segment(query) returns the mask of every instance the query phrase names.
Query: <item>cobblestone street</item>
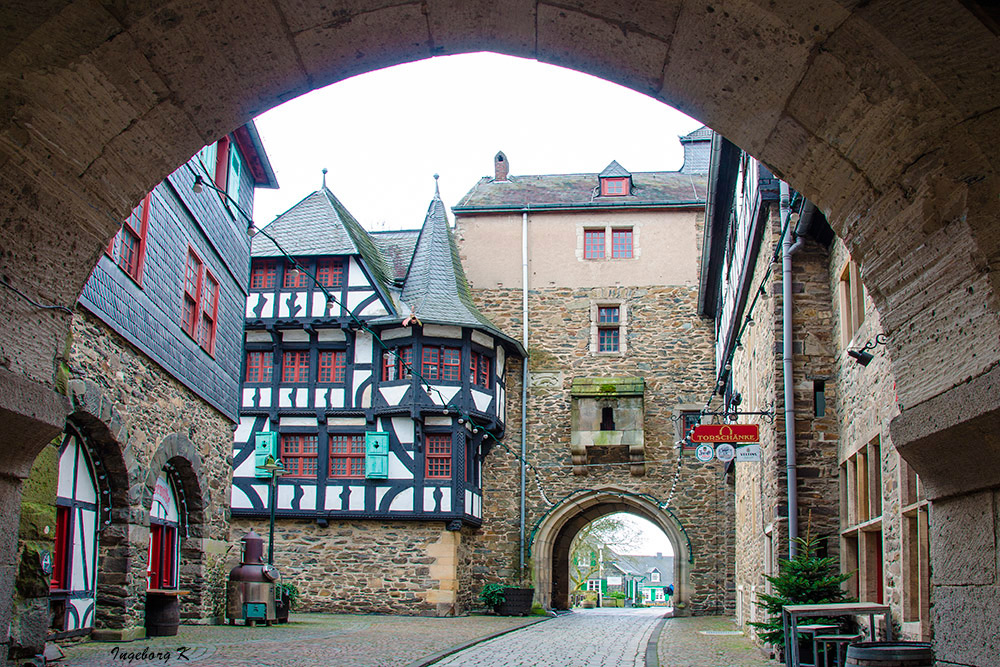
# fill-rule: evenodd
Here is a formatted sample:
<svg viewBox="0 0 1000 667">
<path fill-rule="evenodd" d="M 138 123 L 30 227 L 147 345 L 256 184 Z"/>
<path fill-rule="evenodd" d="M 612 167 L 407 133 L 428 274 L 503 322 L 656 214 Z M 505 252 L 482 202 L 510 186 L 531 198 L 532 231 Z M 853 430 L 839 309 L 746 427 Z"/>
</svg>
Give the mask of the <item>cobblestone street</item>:
<svg viewBox="0 0 1000 667">
<path fill-rule="evenodd" d="M 775 667 L 777 663 L 766 660 L 735 628 L 730 618 L 716 617 L 666 619 L 649 662 L 646 649 L 663 616 L 664 609 L 599 609 L 579 611 L 539 622 L 537 618 L 474 616 L 451 618 L 361 615 L 293 614 L 291 624 L 270 627 L 182 626 L 179 636 L 118 643 L 87 642 L 63 646 L 67 658 L 59 664 L 87 667 L 103 665 L 177 665 L 191 663 L 203 667 L 283 667 L 287 666 L 378 667 L 472 667 L 656 667 L 656 656 L 661 667 Z M 511 630 L 517 630 L 444 656 L 435 662 L 435 658 L 464 645 Z"/>
</svg>

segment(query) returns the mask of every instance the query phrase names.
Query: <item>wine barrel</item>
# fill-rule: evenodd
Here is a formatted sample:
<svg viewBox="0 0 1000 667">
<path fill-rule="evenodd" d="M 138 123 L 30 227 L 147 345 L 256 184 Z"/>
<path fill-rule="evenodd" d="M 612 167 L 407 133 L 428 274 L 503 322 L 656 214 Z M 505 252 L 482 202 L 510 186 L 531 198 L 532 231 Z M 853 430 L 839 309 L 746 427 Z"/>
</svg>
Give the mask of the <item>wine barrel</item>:
<svg viewBox="0 0 1000 667">
<path fill-rule="evenodd" d="M 177 636 L 180 619 L 178 595 L 168 595 L 152 593 L 148 593 L 146 603 L 146 636 Z"/>
<path fill-rule="evenodd" d="M 845 667 L 934 667 L 933 651 L 930 643 L 922 642 L 859 642 L 848 646 L 845 663 Z"/>
</svg>

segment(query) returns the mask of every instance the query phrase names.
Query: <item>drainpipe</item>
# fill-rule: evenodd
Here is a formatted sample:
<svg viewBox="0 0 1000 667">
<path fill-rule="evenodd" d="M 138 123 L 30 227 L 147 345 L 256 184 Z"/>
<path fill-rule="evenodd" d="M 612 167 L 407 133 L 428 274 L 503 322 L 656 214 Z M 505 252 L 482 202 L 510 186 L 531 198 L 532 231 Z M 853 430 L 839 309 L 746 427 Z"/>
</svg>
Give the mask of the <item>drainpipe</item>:
<svg viewBox="0 0 1000 667">
<path fill-rule="evenodd" d="M 527 392 L 529 375 L 528 370 L 528 361 L 527 357 L 522 361 L 521 417 L 521 433 L 520 492 L 520 565 L 519 578 L 523 581 L 525 566 L 525 535 L 526 513 L 526 421 Z M 528 243 L 527 239 L 528 213 L 526 208 L 522 213 L 522 345 L 526 353 L 528 349 Z"/>
<path fill-rule="evenodd" d="M 783 382 L 785 413 L 786 467 L 788 513 L 789 557 L 793 558 L 797 555 L 798 519 L 795 416 L 793 365 L 793 349 L 792 334 L 793 330 L 792 289 L 792 254 L 803 244 L 803 239 L 799 238 L 793 241 L 794 232 L 791 228 L 790 218 L 789 185 L 781 180 L 779 187 L 780 196 L 779 211 L 781 220 L 790 226 L 782 240 L 782 297 L 783 343 Z"/>
</svg>

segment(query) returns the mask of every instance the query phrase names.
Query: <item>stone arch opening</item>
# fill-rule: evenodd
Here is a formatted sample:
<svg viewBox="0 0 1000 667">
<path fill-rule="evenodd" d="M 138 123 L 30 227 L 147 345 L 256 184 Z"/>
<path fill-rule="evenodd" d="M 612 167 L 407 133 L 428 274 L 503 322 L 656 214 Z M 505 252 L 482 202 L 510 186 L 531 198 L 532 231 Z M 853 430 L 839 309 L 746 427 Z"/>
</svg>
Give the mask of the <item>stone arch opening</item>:
<svg viewBox="0 0 1000 667">
<path fill-rule="evenodd" d="M 649 498 L 613 488 L 588 491 L 563 501 L 551 510 L 540 522 L 531 544 L 531 564 L 533 568 L 536 600 L 548 608 L 569 609 L 571 587 L 569 573 L 572 542 L 581 529 L 589 523 L 604 516 L 620 512 L 637 515 L 650 521 L 665 533 L 673 549 L 674 615 L 685 615 L 691 599 L 690 565 L 691 561 L 690 544 L 678 520 Z"/>
</svg>

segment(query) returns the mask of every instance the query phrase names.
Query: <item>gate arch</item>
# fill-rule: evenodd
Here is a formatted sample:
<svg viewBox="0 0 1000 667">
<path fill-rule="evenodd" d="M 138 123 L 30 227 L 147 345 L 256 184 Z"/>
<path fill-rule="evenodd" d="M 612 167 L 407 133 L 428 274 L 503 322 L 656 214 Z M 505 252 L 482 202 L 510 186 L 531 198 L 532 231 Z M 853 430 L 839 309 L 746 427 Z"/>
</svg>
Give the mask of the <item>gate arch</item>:
<svg viewBox="0 0 1000 667">
<path fill-rule="evenodd" d="M 531 546 L 531 564 L 533 568 L 536 600 L 547 608 L 565 609 L 569 607 L 569 572 L 571 543 L 576 534 L 589 522 L 610 514 L 620 512 L 635 514 L 652 522 L 667 535 L 674 552 L 673 593 L 675 615 L 686 615 L 692 593 L 690 580 L 692 555 L 689 541 L 677 519 L 653 499 L 621 489 L 611 487 L 587 491 L 564 500 L 549 511 L 541 520 L 535 532 Z"/>
</svg>

